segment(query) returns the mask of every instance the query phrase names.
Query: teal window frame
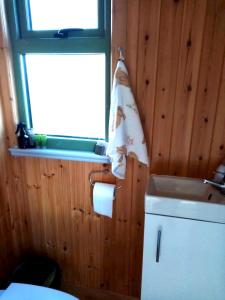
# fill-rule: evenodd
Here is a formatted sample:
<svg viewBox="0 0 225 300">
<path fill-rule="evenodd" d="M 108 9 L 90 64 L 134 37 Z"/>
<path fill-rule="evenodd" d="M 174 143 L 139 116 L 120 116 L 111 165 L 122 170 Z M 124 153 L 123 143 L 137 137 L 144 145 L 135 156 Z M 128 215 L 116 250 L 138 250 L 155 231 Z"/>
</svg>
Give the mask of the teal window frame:
<svg viewBox="0 0 225 300">
<path fill-rule="evenodd" d="M 69 38 L 57 38 L 53 36 L 62 28 L 57 28 L 56 30 L 36 31 L 31 30 L 28 4 L 28 0 L 5 0 L 5 3 L 11 43 L 12 51 L 13 68 L 15 81 L 15 86 L 17 98 L 18 113 L 19 121 L 27 124 L 28 128 L 32 128 L 32 122 L 26 75 L 25 66 L 25 54 L 35 53 L 36 54 L 54 54 L 91 53 L 105 53 L 105 59 L 106 73 L 105 80 L 105 137 L 104 141 L 108 141 L 108 128 L 110 101 L 110 93 L 111 45 L 111 0 L 98 0 L 98 29 L 83 29 L 85 30 L 69 33 Z M 87 151 L 94 151 L 96 142 L 103 139 L 85 138 L 61 136 L 53 136 L 49 135 L 47 141 L 47 148 Z"/>
</svg>

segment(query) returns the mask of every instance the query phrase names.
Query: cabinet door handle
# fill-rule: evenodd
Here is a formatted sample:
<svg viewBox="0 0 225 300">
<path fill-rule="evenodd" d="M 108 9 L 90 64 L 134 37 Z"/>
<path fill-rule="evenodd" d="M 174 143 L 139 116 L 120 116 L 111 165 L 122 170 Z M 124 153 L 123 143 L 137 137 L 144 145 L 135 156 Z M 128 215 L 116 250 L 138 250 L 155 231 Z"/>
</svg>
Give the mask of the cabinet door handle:
<svg viewBox="0 0 225 300">
<path fill-rule="evenodd" d="M 156 263 L 160 262 L 159 261 L 160 252 L 161 238 L 161 229 L 159 229 L 157 235 L 157 240 L 156 255 Z"/>
</svg>

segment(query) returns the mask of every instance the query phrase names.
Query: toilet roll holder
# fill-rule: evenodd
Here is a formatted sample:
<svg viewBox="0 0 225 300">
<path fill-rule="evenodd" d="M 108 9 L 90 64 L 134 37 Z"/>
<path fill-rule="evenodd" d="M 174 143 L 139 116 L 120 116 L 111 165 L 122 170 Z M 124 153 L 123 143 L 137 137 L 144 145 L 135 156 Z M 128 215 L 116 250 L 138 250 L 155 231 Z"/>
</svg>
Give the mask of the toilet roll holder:
<svg viewBox="0 0 225 300">
<path fill-rule="evenodd" d="M 106 174 L 110 173 L 110 170 L 108 169 L 103 169 L 105 170 L 101 170 L 91 171 L 89 174 L 89 181 L 91 186 L 94 187 L 95 182 L 93 182 L 92 176 L 95 174 L 99 173 L 103 173 Z M 123 187 L 121 186 L 117 186 L 119 187 L 115 187 L 115 189 L 116 191 L 120 189 L 121 188 Z"/>
</svg>

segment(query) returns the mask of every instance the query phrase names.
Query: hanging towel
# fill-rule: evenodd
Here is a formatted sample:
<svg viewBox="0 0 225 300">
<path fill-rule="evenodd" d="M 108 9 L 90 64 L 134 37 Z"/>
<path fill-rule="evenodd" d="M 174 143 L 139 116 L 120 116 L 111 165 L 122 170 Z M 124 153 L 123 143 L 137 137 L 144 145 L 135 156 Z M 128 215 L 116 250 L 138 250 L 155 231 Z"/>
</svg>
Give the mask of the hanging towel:
<svg viewBox="0 0 225 300">
<path fill-rule="evenodd" d="M 146 145 L 138 110 L 129 83 L 128 72 L 123 61 L 119 60 L 115 71 L 113 83 L 110 114 L 109 131 L 109 142 L 106 154 L 109 156 L 112 164 L 112 173 L 117 177 L 121 179 L 125 179 L 126 167 L 126 156 L 130 156 L 147 165 L 148 165 L 148 157 Z"/>
</svg>

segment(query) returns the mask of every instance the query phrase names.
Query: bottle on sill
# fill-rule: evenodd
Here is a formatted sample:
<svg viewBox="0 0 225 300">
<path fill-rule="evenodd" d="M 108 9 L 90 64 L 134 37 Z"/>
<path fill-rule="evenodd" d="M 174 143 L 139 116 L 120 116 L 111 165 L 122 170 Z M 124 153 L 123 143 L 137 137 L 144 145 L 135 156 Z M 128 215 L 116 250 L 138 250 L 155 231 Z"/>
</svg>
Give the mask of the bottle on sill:
<svg viewBox="0 0 225 300">
<path fill-rule="evenodd" d="M 17 134 L 18 145 L 20 149 L 34 148 L 35 146 L 32 137 L 27 128 L 25 123 L 21 122 L 18 125 L 17 123 L 17 128 L 15 134 Z"/>
<path fill-rule="evenodd" d="M 103 156 L 106 155 L 106 142 L 100 141 L 98 141 L 95 146 L 95 151 L 94 149 L 95 154 Z"/>
</svg>

